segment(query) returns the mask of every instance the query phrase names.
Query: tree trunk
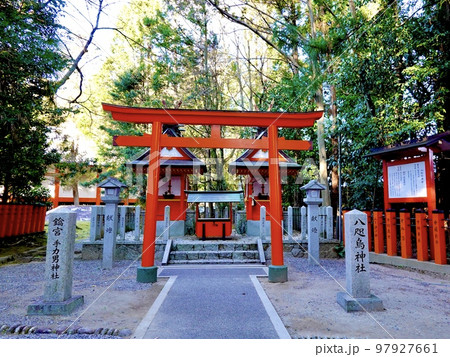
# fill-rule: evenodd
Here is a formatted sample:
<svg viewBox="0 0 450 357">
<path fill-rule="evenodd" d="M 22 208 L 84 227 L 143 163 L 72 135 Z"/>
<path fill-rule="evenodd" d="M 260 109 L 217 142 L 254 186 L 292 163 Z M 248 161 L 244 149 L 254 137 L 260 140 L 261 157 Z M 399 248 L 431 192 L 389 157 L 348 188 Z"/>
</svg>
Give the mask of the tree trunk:
<svg viewBox="0 0 450 357">
<path fill-rule="evenodd" d="M 324 117 L 323 117 L 317 121 L 317 137 L 318 143 L 319 165 L 319 182 L 326 187 L 322 194 L 323 200 L 322 206 L 331 206 L 329 185 L 328 183 L 327 162 L 327 158 L 324 134 L 325 136 L 324 123 Z M 315 100 L 316 108 L 318 110 L 324 110 L 323 85 L 321 83 L 316 90 Z M 311 36 L 314 40 L 316 37 L 316 25 L 315 18 L 311 2 L 311 0 L 308 0 L 307 3 L 309 14 L 311 29 Z M 310 56 L 313 76 L 312 80 L 313 84 L 318 75 L 317 63 L 319 63 L 320 59 L 318 54 Z"/>
<path fill-rule="evenodd" d="M 339 182 L 338 169 L 337 165 L 333 165 L 331 172 L 331 205 L 333 208 L 333 212 L 337 213 L 338 199 L 338 190 Z M 336 99 L 337 101 L 336 93 L 336 89 L 334 85 L 330 85 L 331 96 L 331 100 L 332 100 L 330 113 L 332 120 L 332 132 L 335 132 L 337 124 L 337 112 Z M 332 155 L 336 160 L 338 156 L 338 140 L 334 135 L 331 140 L 332 146 Z"/>
<path fill-rule="evenodd" d="M 73 185 L 72 188 L 74 203 L 75 206 L 79 206 L 80 205 L 79 198 L 79 194 L 78 183 L 77 183 Z"/>
</svg>

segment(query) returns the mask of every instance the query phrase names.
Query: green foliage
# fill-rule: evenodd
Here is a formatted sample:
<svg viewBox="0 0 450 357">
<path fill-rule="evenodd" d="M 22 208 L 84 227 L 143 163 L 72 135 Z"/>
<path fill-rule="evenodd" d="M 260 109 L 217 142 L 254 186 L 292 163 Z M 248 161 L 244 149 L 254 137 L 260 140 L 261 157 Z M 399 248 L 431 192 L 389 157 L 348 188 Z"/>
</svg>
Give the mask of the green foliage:
<svg viewBox="0 0 450 357">
<path fill-rule="evenodd" d="M 407 6 L 409 2 L 398 2 L 402 6 L 400 10 L 394 6 L 382 5 L 371 26 L 364 28 L 363 34 L 351 43 L 352 51 L 345 52 L 340 58 L 339 70 L 335 72 L 331 80 L 337 89 L 339 120 L 338 125 L 333 135 L 341 134 L 342 140 L 342 178 L 345 185 L 345 205 L 361 209 L 378 207 L 382 206 L 382 174 L 380 162 L 364 157 L 373 148 L 398 143 L 405 140 L 414 139 L 449 129 L 447 110 L 448 104 L 448 81 L 444 85 L 444 79 L 448 77 L 448 51 L 444 51 L 448 43 L 448 31 L 438 19 L 440 5 L 435 1 L 425 1 L 421 10 L 412 15 Z M 358 20 L 362 22 L 353 26 L 364 26 L 365 17 L 361 13 Z M 336 164 L 337 158 L 332 157 L 331 161 Z"/>
<path fill-rule="evenodd" d="M 58 71 L 64 68 L 66 61 L 61 56 L 58 50 L 59 43 L 57 34 L 58 26 L 55 20 L 57 14 L 62 5 L 62 1 L 52 0 L 45 2 L 33 0 L 22 1 L 8 0 L 0 3 L 0 163 L 0 184 L 3 188 L 2 201 L 15 200 L 25 192 L 39 185 L 43 178 L 48 165 L 58 160 L 57 152 L 49 150 L 47 136 L 50 130 L 49 125 L 57 125 L 61 118 L 62 111 L 56 108 L 51 101 L 54 91 L 53 87 Z"/>
<path fill-rule="evenodd" d="M 51 206 L 50 197 L 51 199 L 50 191 L 46 188 L 42 186 L 35 186 L 37 187 L 27 188 L 18 191 L 16 200 L 18 203 L 29 204 L 40 204 L 44 205 Z"/>
</svg>

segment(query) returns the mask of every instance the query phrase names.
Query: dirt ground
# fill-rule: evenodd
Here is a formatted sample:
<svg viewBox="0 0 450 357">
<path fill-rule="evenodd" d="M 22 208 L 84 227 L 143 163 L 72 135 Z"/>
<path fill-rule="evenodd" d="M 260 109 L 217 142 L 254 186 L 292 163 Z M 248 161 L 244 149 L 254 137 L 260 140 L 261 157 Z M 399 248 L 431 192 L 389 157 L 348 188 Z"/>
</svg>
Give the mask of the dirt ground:
<svg viewBox="0 0 450 357">
<path fill-rule="evenodd" d="M 112 270 L 102 270 L 100 261 L 74 261 L 74 276 L 72 294 L 74 296 L 83 295 L 85 304 L 68 316 L 26 316 L 27 306 L 40 300 L 44 290 L 44 262 L 37 262 L 0 266 L 0 325 L 6 324 L 10 326 L 17 324 L 57 330 L 85 328 L 97 330 L 101 328 L 106 329 L 128 330 L 132 333 L 146 314 L 157 297 L 167 280 L 162 278 L 154 284 L 141 284 L 136 282 L 136 262 L 131 263 L 127 261 L 117 262 Z"/>
<path fill-rule="evenodd" d="M 286 257 L 284 262 L 288 267 L 289 281 L 285 283 L 269 283 L 265 277 L 259 280 L 289 332 L 292 338 L 316 337 L 351 338 L 450 338 L 450 276 L 411 271 L 385 266 L 371 264 L 371 292 L 381 298 L 386 310 L 372 313 L 346 313 L 336 302 L 336 295 L 345 285 L 345 260 L 322 260 L 322 267 L 310 267 L 306 259 Z M 42 295 L 43 281 L 35 277 L 43 276 L 43 262 L 0 267 L 0 318 L 0 325 L 16 323 L 58 329 L 69 327 L 129 329 L 133 331 L 146 314 L 163 287 L 167 279 L 160 279 L 156 284 L 140 284 L 135 282 L 136 266 L 126 262 L 116 262 L 113 271 L 102 271 L 99 261 L 75 261 L 73 295 L 84 295 L 85 301 L 83 307 L 69 316 L 47 317 L 36 317 L 26 316 L 26 307 Z M 17 284 L 18 280 L 22 281 L 19 294 Z"/>
<path fill-rule="evenodd" d="M 450 338 L 450 277 L 443 274 L 422 273 L 386 266 L 371 264 L 371 291 L 383 301 L 385 311 L 368 313 L 364 312 L 348 313 L 336 303 L 336 296 L 345 286 L 345 260 L 322 260 L 323 268 L 309 268 L 305 259 L 287 258 L 289 281 L 285 283 L 269 283 L 266 278 L 260 281 L 289 332 L 292 338 L 314 337 L 361 338 L 420 338 L 425 339 Z"/>
</svg>

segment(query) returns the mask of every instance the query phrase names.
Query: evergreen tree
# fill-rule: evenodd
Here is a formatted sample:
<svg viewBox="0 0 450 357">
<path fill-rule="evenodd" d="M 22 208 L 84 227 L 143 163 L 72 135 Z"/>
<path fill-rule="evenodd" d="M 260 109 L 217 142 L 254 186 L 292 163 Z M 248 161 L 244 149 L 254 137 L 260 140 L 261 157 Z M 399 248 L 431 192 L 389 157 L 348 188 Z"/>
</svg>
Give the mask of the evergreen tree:
<svg viewBox="0 0 450 357">
<path fill-rule="evenodd" d="M 58 50 L 59 43 L 57 33 L 59 27 L 56 21 L 56 17 L 63 4 L 60 0 L 5 0 L 0 3 L 0 166 L 0 186 L 3 186 L 2 201 L 17 200 L 33 187 L 40 184 L 45 174 L 48 165 L 58 160 L 56 153 L 50 150 L 48 140 L 49 126 L 59 124 L 61 112 L 52 101 L 57 73 L 64 68 L 66 62 Z"/>
</svg>

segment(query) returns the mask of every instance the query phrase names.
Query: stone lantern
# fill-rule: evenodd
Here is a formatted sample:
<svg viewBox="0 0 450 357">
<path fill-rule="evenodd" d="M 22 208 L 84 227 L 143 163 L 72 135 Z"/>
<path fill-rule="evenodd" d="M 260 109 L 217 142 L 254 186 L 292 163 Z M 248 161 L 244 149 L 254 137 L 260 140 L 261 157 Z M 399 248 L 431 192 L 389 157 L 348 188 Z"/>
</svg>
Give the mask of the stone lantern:
<svg viewBox="0 0 450 357">
<path fill-rule="evenodd" d="M 320 222 L 319 217 L 319 207 L 318 205 L 322 203 L 322 199 L 320 196 L 320 191 L 325 189 L 326 187 L 315 180 L 311 180 L 309 183 L 301 187 L 301 189 L 306 191 L 306 198 L 304 201 L 307 205 L 307 216 L 308 238 L 308 260 L 309 264 L 319 264 L 320 257 L 319 232 L 319 226 Z"/>
<path fill-rule="evenodd" d="M 121 201 L 119 197 L 121 189 L 127 187 L 127 186 L 120 181 L 112 177 L 107 178 L 97 186 L 105 190 L 105 194 L 101 198 L 105 205 L 105 221 L 103 245 L 103 256 L 102 267 L 105 269 L 111 269 L 113 265 L 115 251 L 117 231 L 118 207 L 118 203 Z"/>
<path fill-rule="evenodd" d="M 104 189 L 105 190 L 105 194 L 101 197 L 102 201 L 106 204 L 110 203 L 114 203 L 118 204 L 120 200 L 119 196 L 120 194 L 121 189 L 126 187 L 128 186 L 124 184 L 120 181 L 112 177 L 109 177 L 102 182 L 97 186 Z"/>
<path fill-rule="evenodd" d="M 320 192 L 326 188 L 325 186 L 319 183 L 315 180 L 311 180 L 309 183 L 301 187 L 301 190 L 305 190 L 306 192 L 306 198 L 304 202 L 309 205 L 312 204 L 316 204 L 317 205 L 322 203 L 322 200 L 320 196 Z"/>
</svg>

